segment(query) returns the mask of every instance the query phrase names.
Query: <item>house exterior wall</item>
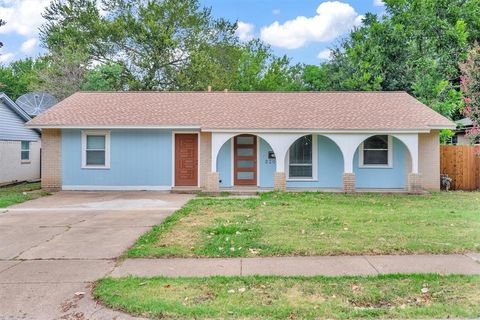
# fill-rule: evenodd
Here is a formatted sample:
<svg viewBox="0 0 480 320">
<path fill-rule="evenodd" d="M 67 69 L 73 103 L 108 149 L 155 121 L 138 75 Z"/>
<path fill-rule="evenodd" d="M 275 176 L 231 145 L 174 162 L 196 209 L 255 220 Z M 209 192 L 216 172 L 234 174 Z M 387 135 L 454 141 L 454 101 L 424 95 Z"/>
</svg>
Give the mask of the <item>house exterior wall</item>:
<svg viewBox="0 0 480 320">
<path fill-rule="evenodd" d="M 406 187 L 408 168 L 407 159 L 408 151 L 403 143 L 399 140 L 393 137 L 392 140 L 392 164 L 391 168 L 364 168 L 360 167 L 359 158 L 359 148 L 355 153 L 353 162 L 356 181 L 356 188 L 360 189 L 365 188 L 394 189 L 402 189 Z"/>
<path fill-rule="evenodd" d="M 206 188 L 207 186 L 208 179 L 207 177 L 211 170 L 211 150 L 212 146 L 211 137 L 211 132 L 201 132 L 200 135 L 200 158 L 199 156 L 200 173 L 199 177 L 200 181 L 200 188 Z"/>
<path fill-rule="evenodd" d="M 42 173 L 42 177 L 41 184 L 43 189 L 50 190 L 59 190 L 62 185 L 62 168 L 61 164 L 62 160 L 62 154 L 61 143 L 62 133 L 60 129 L 42 129 L 42 155 L 41 159 Z"/>
<path fill-rule="evenodd" d="M 82 169 L 81 160 L 81 130 L 70 130 L 64 129 L 62 133 L 62 165 L 63 189 L 87 189 L 141 189 L 142 186 L 153 189 L 170 189 L 172 182 L 172 130 L 110 130 L 110 169 Z"/>
<path fill-rule="evenodd" d="M 40 153 L 41 145 L 40 141 L 34 141 L 30 142 L 30 159 L 27 161 L 21 161 L 21 141 L 0 141 L 0 184 L 19 181 L 36 180 L 40 178 Z"/>
<path fill-rule="evenodd" d="M 169 190 L 173 184 L 173 133 L 182 131 L 156 130 L 110 129 L 111 139 L 111 164 L 109 169 L 81 169 L 81 130 L 66 129 L 62 130 L 44 129 L 43 185 L 50 188 L 62 186 L 66 189 L 124 189 L 144 187 L 150 189 Z M 356 188 L 376 188 L 380 189 L 403 188 L 407 187 L 407 178 L 411 165 L 409 154 L 405 145 L 398 139 L 392 137 L 393 159 L 392 168 L 359 168 L 358 149 L 353 159 Z M 336 189 L 342 188 L 344 168 L 343 155 L 336 143 L 325 136 L 317 135 L 317 178 L 310 181 L 299 181 L 287 180 L 286 187 L 291 189 L 298 188 L 313 188 Z M 419 169 L 426 188 L 432 190 L 438 189 L 439 179 L 439 153 L 438 130 L 431 133 L 419 135 Z M 268 154 L 272 149 L 268 142 L 258 137 L 258 172 L 259 186 L 263 188 L 271 188 L 275 187 L 276 160 L 268 158 Z M 202 188 L 207 188 L 212 162 L 212 133 L 200 133 L 199 181 Z M 231 187 L 233 183 L 232 178 L 232 138 L 221 147 L 217 159 L 217 172 L 221 187 Z"/>
<path fill-rule="evenodd" d="M 219 152 L 217 159 L 217 172 L 219 173 L 220 187 L 231 187 L 233 183 L 232 178 L 232 169 L 233 171 L 232 164 L 232 139 L 230 139 L 222 146 Z"/>
<path fill-rule="evenodd" d="M 287 181 L 287 188 L 331 188 L 336 189 L 342 187 L 343 163 L 343 157 L 341 151 L 333 141 L 326 137 L 319 135 L 317 137 L 317 150 L 318 154 L 317 159 L 317 178 L 312 181 Z"/>
<path fill-rule="evenodd" d="M 276 159 L 268 159 L 269 152 L 273 151 L 271 147 L 264 139 L 258 138 L 259 142 L 258 154 L 259 164 L 259 183 L 260 187 L 265 188 L 274 188 L 274 180 L 276 168 Z"/>
<path fill-rule="evenodd" d="M 396 138 L 392 138 L 392 168 L 361 168 L 359 164 L 358 153 L 358 148 L 354 157 L 354 171 L 356 179 L 356 187 L 360 189 L 365 188 L 392 189 L 402 189 L 406 187 L 407 179 L 409 157 L 408 151 L 404 144 Z M 317 139 L 317 177 L 310 181 L 306 180 L 300 181 L 291 180 L 287 179 L 286 187 L 290 189 L 299 188 L 313 188 L 336 189 L 342 188 L 343 167 L 343 156 L 336 143 L 324 136 L 318 134 Z M 275 160 L 268 159 L 268 152 L 273 150 L 265 140 L 259 138 L 259 186 L 263 188 L 274 188 L 275 164 Z M 219 172 L 221 187 L 232 187 L 232 138 L 224 144 L 220 150 L 217 161 L 217 172 Z"/>
<path fill-rule="evenodd" d="M 38 132 L 32 129 L 28 128 L 24 126 L 25 122 L 20 116 L 4 103 L 5 102 L 0 101 L 0 140 L 5 141 L 40 141 L 40 136 Z"/>
<path fill-rule="evenodd" d="M 0 184 L 18 181 L 35 180 L 40 178 L 40 150 L 41 146 L 40 139 L 40 134 L 36 131 L 24 126 L 26 120 L 23 118 L 4 102 L 0 99 Z M 21 141 L 30 141 L 30 160 L 21 162 Z"/>
<path fill-rule="evenodd" d="M 440 149 L 439 130 L 433 130 L 429 133 L 419 134 L 419 172 L 422 177 L 423 188 L 427 190 L 436 191 L 440 190 Z"/>
</svg>

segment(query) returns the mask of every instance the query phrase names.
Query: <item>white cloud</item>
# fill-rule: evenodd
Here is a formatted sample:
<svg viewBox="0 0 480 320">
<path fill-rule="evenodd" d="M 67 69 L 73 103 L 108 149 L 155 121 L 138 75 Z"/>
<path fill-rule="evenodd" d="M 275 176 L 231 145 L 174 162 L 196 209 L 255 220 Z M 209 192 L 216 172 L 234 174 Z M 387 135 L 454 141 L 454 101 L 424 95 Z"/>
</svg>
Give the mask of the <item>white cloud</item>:
<svg viewBox="0 0 480 320">
<path fill-rule="evenodd" d="M 280 9 L 274 9 L 272 12 L 273 15 L 277 15 L 280 14 Z"/>
<path fill-rule="evenodd" d="M 38 29 L 44 21 L 41 14 L 50 1 L 48 0 L 0 0 L 0 17 L 8 23 L 0 29 L 0 33 L 6 34 L 9 33 L 15 33 L 26 36 L 37 35 Z"/>
<path fill-rule="evenodd" d="M 254 25 L 252 24 L 240 21 L 239 20 L 237 24 L 238 26 L 236 32 L 236 33 L 241 41 L 248 41 L 252 39 L 253 39 Z"/>
<path fill-rule="evenodd" d="M 38 42 L 38 39 L 36 38 L 31 38 L 22 43 L 22 44 L 20 48 L 21 51 L 25 53 L 29 53 L 33 51 L 37 46 Z"/>
<path fill-rule="evenodd" d="M 7 63 L 13 60 L 15 56 L 15 54 L 6 52 L 8 53 L 1 53 L 0 56 L 0 63 Z"/>
<path fill-rule="evenodd" d="M 312 17 L 299 16 L 282 24 L 277 21 L 270 25 L 262 28 L 261 33 L 261 39 L 274 46 L 290 49 L 294 49 L 302 47 L 311 42 L 330 42 L 342 34 L 350 30 L 354 26 L 360 24 L 362 17 L 349 4 L 337 1 L 328 1 L 320 4 L 316 11 L 316 15 Z"/>
<path fill-rule="evenodd" d="M 330 60 L 332 51 L 329 49 L 325 49 L 321 51 L 320 51 L 317 57 L 322 60 Z"/>
<path fill-rule="evenodd" d="M 374 6 L 384 6 L 384 4 L 383 0 L 374 0 L 373 3 Z"/>
</svg>

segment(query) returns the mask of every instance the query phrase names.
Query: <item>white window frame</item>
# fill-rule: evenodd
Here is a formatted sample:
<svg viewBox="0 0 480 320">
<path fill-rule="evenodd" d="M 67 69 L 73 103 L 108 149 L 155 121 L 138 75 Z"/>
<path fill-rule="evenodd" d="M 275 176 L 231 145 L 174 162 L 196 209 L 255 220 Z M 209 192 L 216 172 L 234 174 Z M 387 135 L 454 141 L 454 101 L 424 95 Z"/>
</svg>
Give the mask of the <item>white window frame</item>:
<svg viewBox="0 0 480 320">
<path fill-rule="evenodd" d="M 31 150 L 30 146 L 31 142 L 26 140 L 22 140 L 20 143 L 21 147 L 20 154 L 21 162 L 24 163 L 30 163 L 30 152 Z M 26 159 L 22 159 L 22 153 L 26 151 L 28 151 L 28 158 Z M 27 142 L 28 144 L 28 149 L 23 149 L 23 142 Z"/>
<path fill-rule="evenodd" d="M 387 149 L 367 149 L 370 150 L 387 150 L 388 154 L 387 156 L 388 160 L 388 162 L 386 165 L 382 164 L 364 164 L 364 142 L 362 142 L 359 148 L 359 168 L 393 168 L 393 158 L 392 145 L 393 147 L 392 140 L 393 140 L 391 135 L 386 135 L 388 136 L 387 143 Z M 370 137 L 366 139 L 366 140 L 372 137 L 374 136 L 370 136 Z M 378 134 L 381 135 L 383 134 Z"/>
<path fill-rule="evenodd" d="M 304 136 L 312 135 L 312 176 L 311 178 L 303 177 L 290 177 L 289 166 L 290 168 L 290 158 L 289 156 L 290 146 L 286 154 L 286 160 L 285 162 L 286 166 L 285 170 L 286 176 L 287 177 L 286 181 L 318 181 L 318 143 L 317 141 L 318 135 L 314 134 L 308 134 Z"/>
<path fill-rule="evenodd" d="M 111 146 L 110 139 L 110 131 L 106 130 L 85 130 L 81 132 L 81 143 L 82 165 L 82 169 L 110 169 L 110 144 Z M 87 135 L 101 135 L 105 136 L 105 165 L 87 165 L 86 161 L 87 143 Z"/>
</svg>

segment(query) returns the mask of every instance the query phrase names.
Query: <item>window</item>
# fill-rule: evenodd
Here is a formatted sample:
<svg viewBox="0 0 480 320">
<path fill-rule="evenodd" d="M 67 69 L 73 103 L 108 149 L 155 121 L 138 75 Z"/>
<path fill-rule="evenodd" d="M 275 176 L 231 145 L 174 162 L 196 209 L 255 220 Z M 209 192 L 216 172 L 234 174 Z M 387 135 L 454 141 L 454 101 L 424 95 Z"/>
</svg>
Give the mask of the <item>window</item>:
<svg viewBox="0 0 480 320">
<path fill-rule="evenodd" d="M 107 131 L 82 131 L 82 168 L 110 168 L 110 133 Z"/>
<path fill-rule="evenodd" d="M 361 146 L 360 151 L 360 167 L 390 167 L 392 162 L 391 158 L 391 137 L 387 135 L 377 135 L 369 138 L 364 141 Z"/>
<path fill-rule="evenodd" d="M 28 141 L 21 141 L 21 161 L 29 161 L 30 159 L 30 142 Z"/>
<path fill-rule="evenodd" d="M 316 150 L 315 146 L 314 135 L 308 135 L 298 139 L 290 148 L 287 156 L 288 162 L 287 168 L 288 172 L 288 178 L 294 180 L 309 179 L 313 179 L 315 175 L 315 157 L 316 159 L 315 150 Z"/>
</svg>

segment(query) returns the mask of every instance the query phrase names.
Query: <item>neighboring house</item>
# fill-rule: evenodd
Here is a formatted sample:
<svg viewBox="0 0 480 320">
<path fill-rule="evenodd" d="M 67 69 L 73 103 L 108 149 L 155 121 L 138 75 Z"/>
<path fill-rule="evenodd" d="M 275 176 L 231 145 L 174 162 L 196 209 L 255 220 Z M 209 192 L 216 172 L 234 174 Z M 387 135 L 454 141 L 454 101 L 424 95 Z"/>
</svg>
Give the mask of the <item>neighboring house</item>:
<svg viewBox="0 0 480 320">
<path fill-rule="evenodd" d="M 456 121 L 457 126 L 455 130 L 455 135 L 448 142 L 448 144 L 461 145 L 466 145 L 471 144 L 471 141 L 469 137 L 467 137 L 466 132 L 471 129 L 473 128 L 473 123 L 471 119 L 467 117 L 460 120 Z M 480 141 L 476 142 L 480 144 Z"/>
<path fill-rule="evenodd" d="M 237 189 L 244 190 L 272 189 L 285 190 L 309 189 L 314 190 L 341 190 L 351 193 L 357 189 L 404 190 L 414 192 L 439 189 L 439 130 L 445 128 L 454 129 L 456 125 L 404 92 L 364 92 L 286 93 L 264 92 L 241 93 L 231 92 L 131 92 L 119 93 L 80 92 L 69 97 L 28 123 L 29 127 L 42 129 L 43 147 L 43 187 L 53 189 L 76 190 L 143 190 L 200 189 L 212 192 Z"/>
<path fill-rule="evenodd" d="M 31 119 L 23 110 L 4 93 L 0 93 L 0 185 L 19 181 L 36 180 L 40 179 L 40 152 L 41 144 L 39 131 L 34 129 L 25 127 L 25 123 Z"/>
</svg>

